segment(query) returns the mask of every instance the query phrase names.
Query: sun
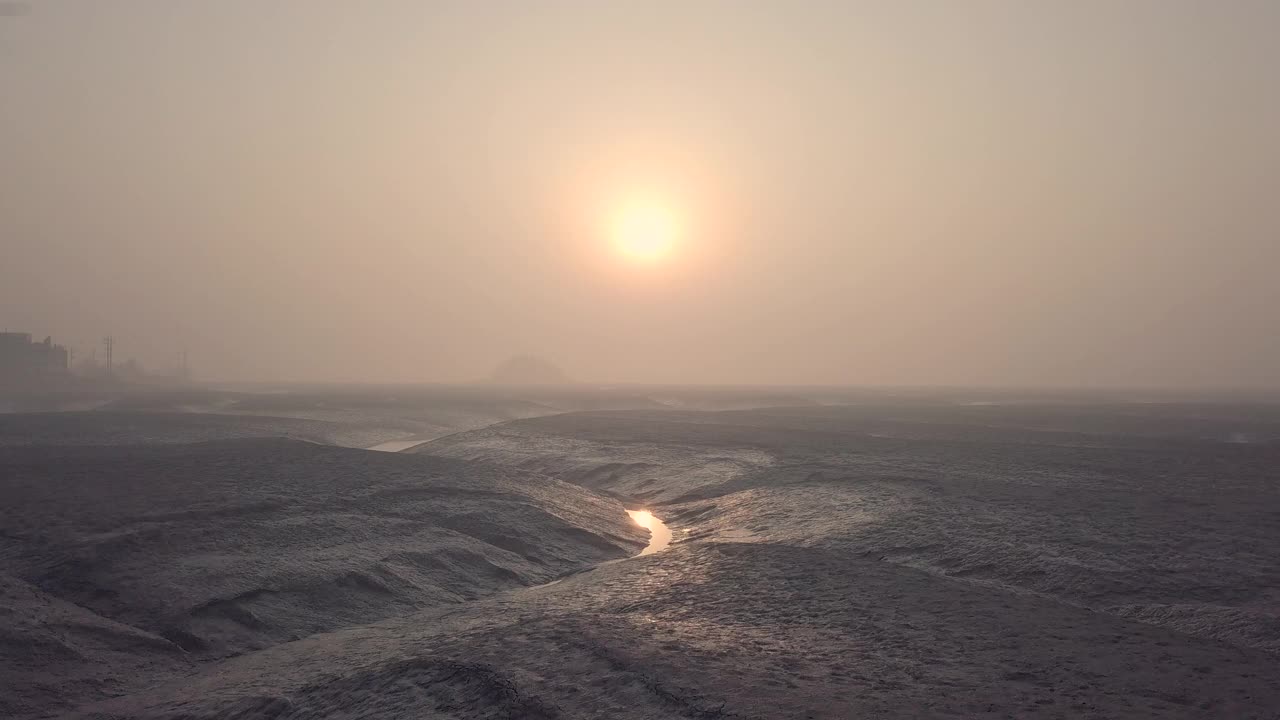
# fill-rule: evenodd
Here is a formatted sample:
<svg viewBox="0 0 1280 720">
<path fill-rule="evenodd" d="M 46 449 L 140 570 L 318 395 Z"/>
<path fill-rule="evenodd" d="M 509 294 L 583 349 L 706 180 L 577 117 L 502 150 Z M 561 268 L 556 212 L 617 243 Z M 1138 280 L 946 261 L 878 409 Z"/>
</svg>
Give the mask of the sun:
<svg viewBox="0 0 1280 720">
<path fill-rule="evenodd" d="M 676 215 L 667 205 L 652 201 L 631 202 L 618 210 L 612 221 L 611 238 L 616 249 L 627 259 L 642 263 L 654 263 L 664 259 L 672 252 L 680 237 L 680 225 Z"/>
</svg>

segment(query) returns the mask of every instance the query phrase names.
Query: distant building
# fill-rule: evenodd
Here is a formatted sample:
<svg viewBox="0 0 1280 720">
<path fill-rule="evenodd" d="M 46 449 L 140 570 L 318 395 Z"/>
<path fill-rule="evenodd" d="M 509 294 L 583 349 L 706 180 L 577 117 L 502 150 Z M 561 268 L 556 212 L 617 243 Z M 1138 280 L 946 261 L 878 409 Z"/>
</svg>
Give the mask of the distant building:
<svg viewBox="0 0 1280 720">
<path fill-rule="evenodd" d="M 69 353 L 66 347 L 54 344 L 49 336 L 41 342 L 33 342 L 31 333 L 0 332 L 0 382 L 11 384 L 67 376 L 69 369 Z"/>
</svg>

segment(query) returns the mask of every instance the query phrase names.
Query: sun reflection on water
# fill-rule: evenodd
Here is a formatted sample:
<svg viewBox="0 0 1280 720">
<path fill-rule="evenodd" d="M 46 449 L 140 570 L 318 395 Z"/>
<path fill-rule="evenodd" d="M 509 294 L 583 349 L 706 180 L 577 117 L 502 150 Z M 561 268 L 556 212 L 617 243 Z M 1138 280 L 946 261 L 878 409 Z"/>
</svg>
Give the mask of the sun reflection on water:
<svg viewBox="0 0 1280 720">
<path fill-rule="evenodd" d="M 649 530 L 651 534 L 650 543 L 639 555 L 646 555 L 651 554 L 665 549 L 670 543 L 672 536 L 671 530 L 648 510 L 628 510 L 627 512 L 637 524 Z"/>
</svg>

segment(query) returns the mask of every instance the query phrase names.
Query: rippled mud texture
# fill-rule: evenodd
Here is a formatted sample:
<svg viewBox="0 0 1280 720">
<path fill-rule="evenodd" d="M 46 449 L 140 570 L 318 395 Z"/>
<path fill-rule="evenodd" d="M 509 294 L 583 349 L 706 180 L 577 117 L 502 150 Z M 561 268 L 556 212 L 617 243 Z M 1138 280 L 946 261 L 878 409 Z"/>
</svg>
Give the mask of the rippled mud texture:
<svg viewBox="0 0 1280 720">
<path fill-rule="evenodd" d="M 542 588 L 503 594 L 445 611 L 436 610 L 315 637 L 227 661 L 211 672 L 86 710 L 86 717 L 225 718 L 254 703 L 286 707 L 286 717 L 333 717 L 360 707 L 375 717 L 507 717 L 504 703 L 446 678 L 442 666 L 481 668 L 512 694 L 554 718 L 851 718 L 1270 717 L 1280 698 L 1280 659 L 1260 650 L 1245 650 L 1039 598 L 963 584 L 901 566 L 820 549 L 761 544 L 688 544 L 651 556 L 614 563 Z"/>
<path fill-rule="evenodd" d="M 629 520 L 620 504 L 561 482 L 508 469 L 467 464 L 448 459 L 366 452 L 284 440 L 239 440 L 190 445 L 123 447 L 0 448 L 0 528 L 0 579 L 4 579 L 7 644 L 27 644 L 37 656 L 18 660 L 16 673 L 6 673 L 5 712 L 37 708 L 62 684 L 39 681 L 40 666 L 81 665 L 100 674 L 104 694 L 126 689 L 135 678 L 119 673 L 110 653 L 85 648 L 81 636 L 139 649 L 139 659 L 153 658 L 159 677 L 185 668 L 193 661 L 207 662 L 311 635 L 437 606 L 461 603 L 497 591 L 542 583 L 605 561 L 630 556 L 645 546 L 648 534 Z M 50 631 L 49 602 L 66 608 L 58 614 L 72 634 Z M 55 701 L 76 699 L 68 687 Z"/>
<path fill-rule="evenodd" d="M 0 645 L 8 713 L 96 718 L 761 718 L 1274 718 L 1280 701 L 1276 587 L 1280 587 L 1280 413 L 1271 406 L 1158 405 L 943 405 L 911 402 L 850 407 L 795 407 L 724 412 L 608 411 L 522 419 L 449 436 L 395 454 L 274 440 L 124 448 L 0 449 L 4 469 L 18 468 L 18 509 L 5 510 L 0 546 L 4 611 L 21 642 Z M 628 559 L 651 539 L 622 509 L 650 509 L 671 527 L 674 542 L 662 552 Z M 158 633 L 153 614 L 209 646 L 199 650 L 186 635 Z M 110 481 L 84 496 L 78 490 L 95 479 Z M 372 598 L 356 607 L 333 598 Z"/>
<path fill-rule="evenodd" d="M 1068 603 L 1251 647 L 1280 651 L 1280 441 L 1280 412 L 1263 407 L 1103 406 L 820 407 L 709 413 L 608 413 L 574 414 L 511 423 L 430 443 L 414 451 L 535 468 L 540 472 L 629 500 L 638 495 L 672 527 L 679 541 L 761 542 L 821 548 L 884 560 L 972 584 L 1042 594 Z M 1245 444 L 1230 440 L 1238 432 L 1272 440 Z M 722 459 L 708 471 L 700 461 Z"/>
</svg>

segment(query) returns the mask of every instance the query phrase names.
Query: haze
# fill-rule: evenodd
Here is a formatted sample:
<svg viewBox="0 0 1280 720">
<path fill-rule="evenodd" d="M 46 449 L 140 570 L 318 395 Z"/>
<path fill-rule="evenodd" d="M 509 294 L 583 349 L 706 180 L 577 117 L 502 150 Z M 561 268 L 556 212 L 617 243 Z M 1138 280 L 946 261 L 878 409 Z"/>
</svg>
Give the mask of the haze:
<svg viewBox="0 0 1280 720">
<path fill-rule="evenodd" d="M 1258 2 L 652 2 L 62 2 L 49 0 L 0 17 L 0 325 L 80 345 L 113 333 L 119 352 L 153 362 L 184 346 L 202 378 L 451 382 L 479 378 L 504 357 L 526 352 L 548 357 L 577 379 L 610 382 L 1280 387 L 1280 281 L 1280 81 L 1280 3 Z M 638 243 L 664 249 L 645 263 L 618 251 L 608 227 L 639 196 L 679 234 Z"/>
</svg>

